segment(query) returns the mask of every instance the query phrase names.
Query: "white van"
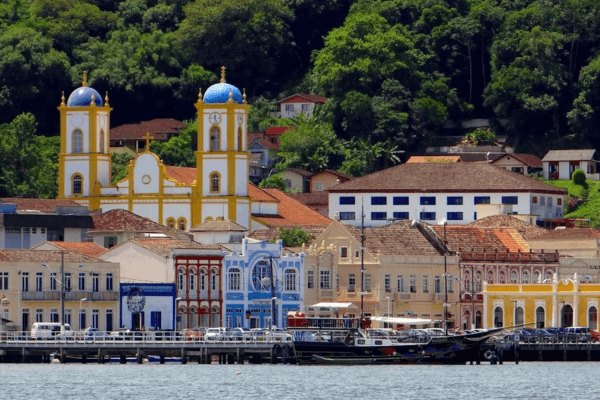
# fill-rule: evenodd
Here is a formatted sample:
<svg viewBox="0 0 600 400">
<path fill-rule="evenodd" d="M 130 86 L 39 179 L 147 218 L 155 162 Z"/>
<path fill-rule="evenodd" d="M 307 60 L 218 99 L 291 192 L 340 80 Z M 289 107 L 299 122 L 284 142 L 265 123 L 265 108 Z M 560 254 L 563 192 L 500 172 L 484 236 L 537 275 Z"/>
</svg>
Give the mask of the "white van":
<svg viewBox="0 0 600 400">
<path fill-rule="evenodd" d="M 42 322 L 38 323 L 34 323 L 31 330 L 31 339 L 51 339 L 56 337 L 61 338 L 71 338 L 75 335 L 69 324 L 64 324 L 64 333 L 65 334 L 61 335 L 61 323 L 47 323 Z"/>
</svg>

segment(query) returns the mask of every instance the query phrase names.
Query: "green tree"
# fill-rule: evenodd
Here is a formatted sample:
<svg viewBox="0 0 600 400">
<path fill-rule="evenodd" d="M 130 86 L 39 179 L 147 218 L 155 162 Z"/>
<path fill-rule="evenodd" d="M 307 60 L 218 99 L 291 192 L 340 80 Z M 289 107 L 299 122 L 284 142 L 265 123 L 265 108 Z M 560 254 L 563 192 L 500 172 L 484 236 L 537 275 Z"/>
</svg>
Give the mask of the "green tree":
<svg viewBox="0 0 600 400">
<path fill-rule="evenodd" d="M 600 140 L 597 134 L 597 130 L 600 125 L 600 56 L 598 56 L 582 69 L 579 78 L 579 86 L 580 90 L 579 94 L 573 103 L 572 109 L 567 114 L 569 126 L 570 126 L 574 135 L 583 143 L 588 143 L 595 147 L 600 146 Z"/>
<path fill-rule="evenodd" d="M 260 96 L 252 102 L 252 106 L 249 111 L 248 114 L 247 128 L 249 132 L 257 132 L 262 131 L 271 126 L 276 126 L 280 123 L 279 119 L 271 117 L 271 112 L 276 111 L 276 103 L 273 102 L 264 97 Z"/>
<path fill-rule="evenodd" d="M 312 239 L 312 235 L 299 228 L 289 229 L 280 228 L 279 235 L 283 242 L 283 246 L 290 247 L 299 247 L 308 242 Z"/>
<path fill-rule="evenodd" d="M 267 178 L 263 180 L 259 183 L 259 187 L 264 188 L 275 188 L 279 189 L 284 192 L 288 192 L 284 181 L 282 177 L 278 175 L 272 175 Z"/>
<path fill-rule="evenodd" d="M 129 163 L 134 157 L 125 151 L 120 153 L 113 153 L 111 157 L 112 163 L 112 183 L 115 184 L 124 178 L 127 174 L 127 167 Z"/>
</svg>

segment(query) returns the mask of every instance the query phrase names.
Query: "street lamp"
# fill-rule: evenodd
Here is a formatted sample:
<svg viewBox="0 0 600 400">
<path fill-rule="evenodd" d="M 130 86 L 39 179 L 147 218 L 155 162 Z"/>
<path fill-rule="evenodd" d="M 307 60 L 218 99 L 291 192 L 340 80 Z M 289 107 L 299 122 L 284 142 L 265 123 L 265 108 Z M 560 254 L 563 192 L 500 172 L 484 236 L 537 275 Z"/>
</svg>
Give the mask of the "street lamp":
<svg viewBox="0 0 600 400">
<path fill-rule="evenodd" d="M 444 333 L 447 337 L 448 333 L 448 324 L 447 317 L 448 301 L 447 278 L 448 274 L 447 273 L 447 252 L 448 254 L 447 248 L 446 229 L 447 221 L 444 217 L 438 221 L 438 224 L 443 226 L 443 231 L 444 237 L 443 241 L 444 247 L 444 282 L 445 292 L 443 309 Z"/>
</svg>

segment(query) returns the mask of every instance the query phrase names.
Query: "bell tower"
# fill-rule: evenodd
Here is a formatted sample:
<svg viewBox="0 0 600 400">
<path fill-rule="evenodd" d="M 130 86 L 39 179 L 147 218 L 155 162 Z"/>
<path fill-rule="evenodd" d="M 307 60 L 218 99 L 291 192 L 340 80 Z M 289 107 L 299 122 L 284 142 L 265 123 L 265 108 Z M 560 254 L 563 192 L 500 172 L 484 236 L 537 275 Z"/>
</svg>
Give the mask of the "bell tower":
<svg viewBox="0 0 600 400">
<path fill-rule="evenodd" d="M 71 93 L 66 103 L 63 91 L 58 109 L 60 113 L 60 127 L 61 147 L 59 157 L 59 198 L 77 198 L 79 203 L 86 203 L 92 209 L 100 208 L 100 188 L 110 186 L 111 180 L 111 157 L 108 151 L 109 143 L 110 115 L 111 109 L 108 103 L 108 92 L 103 100 L 99 93 L 87 85 L 87 77 L 84 71 L 82 86 Z"/>
<path fill-rule="evenodd" d="M 250 227 L 250 202 L 248 192 L 249 157 L 247 151 L 247 114 L 250 107 L 246 102 L 246 95 L 241 93 L 238 88 L 225 82 L 225 67 L 221 67 L 221 82 L 209 87 L 203 98 L 200 92 L 195 106 L 197 110 L 197 139 L 198 147 L 196 152 L 197 172 L 192 226 L 200 224 L 208 218 L 224 218 L 233 221 L 246 228 Z"/>
</svg>

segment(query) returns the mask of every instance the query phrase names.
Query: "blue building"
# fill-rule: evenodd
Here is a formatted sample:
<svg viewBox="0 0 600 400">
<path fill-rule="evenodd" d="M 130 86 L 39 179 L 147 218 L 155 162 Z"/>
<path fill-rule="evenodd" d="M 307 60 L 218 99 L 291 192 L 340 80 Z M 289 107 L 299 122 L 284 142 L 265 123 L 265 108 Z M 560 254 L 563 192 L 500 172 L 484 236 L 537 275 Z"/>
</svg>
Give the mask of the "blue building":
<svg viewBox="0 0 600 400">
<path fill-rule="evenodd" d="M 175 284 L 153 283 L 122 283 L 120 286 L 120 301 L 119 303 L 120 327 L 132 329 L 159 330 L 175 330 Z"/>
<path fill-rule="evenodd" d="M 303 276 L 304 260 L 304 253 L 283 255 L 283 249 L 282 240 L 275 243 L 259 242 L 243 239 L 241 253 L 231 253 L 224 256 L 225 276 L 223 284 L 224 302 L 223 306 L 226 326 L 231 327 L 264 328 L 272 326 L 272 292 L 274 288 L 276 300 L 276 318 L 273 324 L 279 327 L 287 326 L 287 312 L 301 310 L 303 306 L 304 288 Z"/>
</svg>

